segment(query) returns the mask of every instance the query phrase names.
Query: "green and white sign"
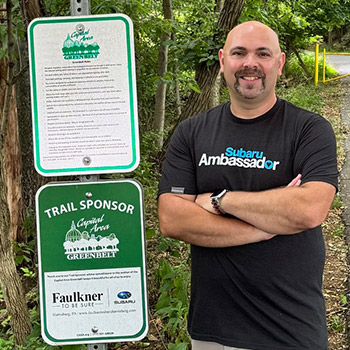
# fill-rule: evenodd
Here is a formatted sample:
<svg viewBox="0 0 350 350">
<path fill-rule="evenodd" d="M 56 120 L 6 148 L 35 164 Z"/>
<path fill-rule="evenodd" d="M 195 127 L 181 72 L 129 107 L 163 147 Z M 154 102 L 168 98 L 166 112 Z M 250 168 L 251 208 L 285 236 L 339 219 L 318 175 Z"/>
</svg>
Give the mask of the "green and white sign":
<svg viewBox="0 0 350 350">
<path fill-rule="evenodd" d="M 139 144 L 133 28 L 130 18 L 122 14 L 110 15 L 46 18 L 36 19 L 31 22 L 28 31 L 31 83 L 35 167 L 41 175 L 47 176 L 130 172 L 135 169 L 139 162 Z"/>
<path fill-rule="evenodd" d="M 148 317 L 143 206 L 142 189 L 138 182 L 131 180 L 120 180 L 83 183 L 55 183 L 44 186 L 38 191 L 36 196 L 41 310 L 42 336 L 46 342 L 53 345 L 134 341 L 142 339 L 148 332 Z"/>
</svg>

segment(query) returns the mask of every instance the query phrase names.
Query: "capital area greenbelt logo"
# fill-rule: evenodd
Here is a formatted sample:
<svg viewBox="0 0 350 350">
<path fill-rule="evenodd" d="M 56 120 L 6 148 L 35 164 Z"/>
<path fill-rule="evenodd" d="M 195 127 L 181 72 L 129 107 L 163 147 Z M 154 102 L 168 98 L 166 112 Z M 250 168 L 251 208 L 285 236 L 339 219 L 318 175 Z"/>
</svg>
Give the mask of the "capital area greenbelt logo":
<svg viewBox="0 0 350 350">
<path fill-rule="evenodd" d="M 85 26 L 82 24 L 77 24 L 74 31 L 70 34 L 68 32 L 67 37 L 63 43 L 63 47 L 62 49 L 63 55 L 65 60 L 84 59 L 90 59 L 95 58 L 99 55 L 99 51 L 100 47 L 96 42 L 90 42 L 95 38 L 91 34 L 89 29 L 85 29 Z"/>
<path fill-rule="evenodd" d="M 86 228 L 90 225 L 94 225 L 95 227 L 104 220 L 104 214 L 100 217 L 89 220 L 80 219 L 76 225 L 74 221 L 72 221 L 71 228 L 67 231 L 63 245 L 67 259 L 70 260 L 96 259 L 105 258 L 114 258 L 119 250 L 118 247 L 119 241 L 115 234 L 111 232 L 108 236 L 96 235 L 94 233 L 90 234 L 86 231 L 81 232 L 76 226 Z M 109 225 L 104 226 L 109 228 Z"/>
</svg>

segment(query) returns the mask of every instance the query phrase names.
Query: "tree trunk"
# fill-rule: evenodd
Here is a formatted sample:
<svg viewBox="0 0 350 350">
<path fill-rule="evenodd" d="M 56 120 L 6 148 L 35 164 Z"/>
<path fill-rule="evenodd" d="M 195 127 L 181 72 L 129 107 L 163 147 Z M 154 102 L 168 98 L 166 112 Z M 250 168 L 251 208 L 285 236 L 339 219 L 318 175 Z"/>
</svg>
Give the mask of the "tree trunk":
<svg viewBox="0 0 350 350">
<path fill-rule="evenodd" d="M 45 179 L 37 173 L 34 166 L 32 122 L 31 107 L 29 71 L 25 70 L 18 78 L 15 85 L 17 105 L 18 126 L 19 138 L 19 142 L 21 146 L 22 174 L 22 190 L 23 204 L 27 211 L 34 211 L 35 205 L 35 194 L 38 188 L 43 184 Z M 28 62 L 27 44 L 25 40 L 23 39 L 20 44 L 19 53 L 21 55 L 23 62 Z"/>
<path fill-rule="evenodd" d="M 6 78 L 6 82 L 3 97 L 2 113 L 0 122 L 0 220 L 0 279 L 7 311 L 10 317 L 10 322 L 14 335 L 16 345 L 25 345 L 25 340 L 31 329 L 30 318 L 21 281 L 16 269 L 12 244 L 9 237 L 10 223 L 10 216 L 9 207 L 7 201 L 7 181 L 5 177 L 9 173 L 4 160 L 4 154 L 9 152 L 4 152 L 5 148 L 9 143 L 4 141 L 11 130 L 9 126 L 11 117 L 14 113 L 13 103 L 13 91 L 14 69 L 13 51 L 14 43 L 12 33 L 12 4 L 11 0 L 6 0 L 6 17 L 8 46 L 7 44 L 8 56 Z"/>
<path fill-rule="evenodd" d="M 210 105 L 214 107 L 220 104 L 220 94 L 221 86 L 223 81 L 221 73 L 219 72 L 216 78 L 215 82 L 213 86 L 213 90 L 211 98 Z M 223 8 L 224 4 L 224 0 L 217 0 L 215 8 L 215 13 L 219 16 Z"/>
<path fill-rule="evenodd" d="M 14 335 L 16 345 L 25 345 L 25 339 L 29 334 L 31 330 L 30 319 L 20 278 L 17 272 L 14 260 L 13 248 L 8 235 L 10 224 L 10 215 L 7 204 L 6 187 L 3 169 L 3 158 L 1 153 L 0 155 L 0 239 L 0 276 L 1 286 L 8 314 L 11 316 L 10 322 Z"/>
<path fill-rule="evenodd" d="M 214 84 L 212 92 L 211 99 L 210 103 L 212 107 L 216 106 L 220 104 L 220 92 L 222 84 L 222 80 L 223 81 L 221 73 L 218 73 L 217 77 Z"/>
<path fill-rule="evenodd" d="M 32 20 L 38 17 L 43 17 L 47 16 L 47 12 L 46 7 L 44 0 L 20 0 L 20 5 L 22 16 L 24 20 L 25 27 L 27 28 L 27 27 Z"/>
<path fill-rule="evenodd" d="M 17 113 L 14 88 L 12 87 L 9 92 L 8 121 L 7 134 L 5 140 L 3 159 L 4 180 L 7 187 L 7 200 L 10 216 L 9 236 L 11 241 L 25 241 L 24 233 L 22 228 L 23 224 L 23 209 L 22 196 L 21 173 L 21 160 L 18 133 Z M 8 60 L 4 58 L 0 60 L 0 105 L 2 110 L 5 103 L 5 96 L 7 89 L 5 77 L 7 76 L 8 64 Z"/>
<path fill-rule="evenodd" d="M 220 14 L 220 12 L 221 12 L 224 5 L 224 0 L 217 0 L 216 3 L 215 9 L 215 13 Z"/>
<path fill-rule="evenodd" d="M 181 113 L 181 105 L 180 90 L 178 76 L 178 60 L 176 57 L 174 61 L 173 72 L 173 78 L 175 82 L 175 118 L 177 119 L 180 117 Z M 175 33 L 172 33 L 171 36 L 172 41 L 175 42 L 176 42 L 176 37 Z"/>
<path fill-rule="evenodd" d="M 183 120 L 202 111 L 209 109 L 213 107 L 212 102 L 213 87 L 216 83 L 217 78 L 220 69 L 219 62 L 217 62 L 209 67 L 207 66 L 206 62 L 202 62 L 198 67 L 196 71 L 196 79 L 201 92 L 199 93 L 192 91 L 183 109 L 181 116 L 181 120 Z M 244 0 L 225 0 L 225 2 L 219 16 L 217 27 L 217 32 L 213 35 L 213 39 L 215 42 L 222 41 L 227 33 L 236 25 L 244 4 Z"/>
<path fill-rule="evenodd" d="M 304 71 L 308 79 L 312 79 L 312 76 L 310 72 L 305 64 L 302 59 L 298 51 L 295 47 L 295 46 L 291 44 L 290 46 L 293 52 L 296 56 L 298 60 L 300 65 Z"/>
<path fill-rule="evenodd" d="M 21 148 L 22 168 L 22 190 L 23 204 L 27 211 L 34 211 L 35 205 L 35 194 L 38 188 L 48 181 L 35 172 L 33 152 L 32 121 L 31 108 L 30 85 L 29 70 L 25 69 L 25 63 L 18 70 L 23 71 L 16 81 L 17 110 L 19 130 L 19 136 Z M 32 0 L 30 1 L 20 0 L 20 8 L 26 29 L 31 21 L 37 17 L 44 17 L 48 15 L 43 0 Z M 18 55 L 20 58 L 20 62 L 28 63 L 28 47 L 26 39 L 22 38 L 18 46 Z"/>
<path fill-rule="evenodd" d="M 330 49 L 333 47 L 333 32 L 330 30 L 328 33 L 328 45 Z"/>
<path fill-rule="evenodd" d="M 157 143 L 159 148 L 161 148 L 163 144 L 164 123 L 165 117 L 165 109 L 166 93 L 167 85 L 164 80 L 167 72 L 168 58 L 168 46 L 163 43 L 171 38 L 169 33 L 163 33 L 159 49 L 158 58 L 158 75 L 160 79 L 157 90 L 155 98 L 154 124 L 153 122 L 154 129 L 159 134 Z M 171 0 L 163 0 L 163 6 L 164 18 L 167 20 L 172 21 L 173 17 Z"/>
</svg>

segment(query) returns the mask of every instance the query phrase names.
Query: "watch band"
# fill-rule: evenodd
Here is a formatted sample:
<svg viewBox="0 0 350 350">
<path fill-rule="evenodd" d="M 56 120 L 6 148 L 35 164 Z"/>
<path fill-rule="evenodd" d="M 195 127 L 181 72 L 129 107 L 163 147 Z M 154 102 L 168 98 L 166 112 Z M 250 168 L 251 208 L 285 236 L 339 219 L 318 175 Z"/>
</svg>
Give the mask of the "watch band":
<svg viewBox="0 0 350 350">
<path fill-rule="evenodd" d="M 215 211 L 219 214 L 225 214 L 225 212 L 221 207 L 220 200 L 228 191 L 229 190 L 225 189 L 223 190 L 222 190 L 215 192 L 210 196 L 211 204 Z"/>
</svg>

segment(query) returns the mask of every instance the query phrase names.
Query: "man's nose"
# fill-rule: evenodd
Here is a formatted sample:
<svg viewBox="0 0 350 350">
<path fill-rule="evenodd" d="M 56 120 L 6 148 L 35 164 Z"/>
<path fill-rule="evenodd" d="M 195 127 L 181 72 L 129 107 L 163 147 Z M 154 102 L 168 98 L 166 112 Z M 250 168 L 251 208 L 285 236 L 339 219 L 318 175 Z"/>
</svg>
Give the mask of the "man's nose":
<svg viewBox="0 0 350 350">
<path fill-rule="evenodd" d="M 251 54 L 247 54 L 243 63 L 243 66 L 246 68 L 256 68 L 257 66 L 257 61 L 255 56 Z"/>
</svg>

